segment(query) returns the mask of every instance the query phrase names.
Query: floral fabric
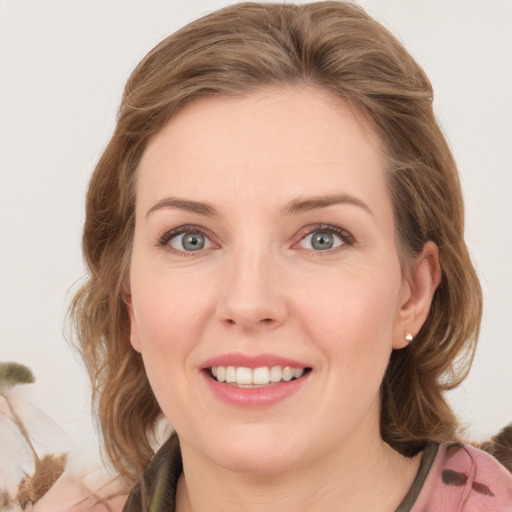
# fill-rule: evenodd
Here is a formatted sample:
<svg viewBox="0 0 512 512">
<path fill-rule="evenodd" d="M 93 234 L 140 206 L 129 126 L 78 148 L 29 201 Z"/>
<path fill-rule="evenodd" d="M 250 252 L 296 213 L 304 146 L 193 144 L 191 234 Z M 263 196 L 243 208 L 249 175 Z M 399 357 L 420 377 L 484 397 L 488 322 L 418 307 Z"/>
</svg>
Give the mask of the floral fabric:
<svg viewBox="0 0 512 512">
<path fill-rule="evenodd" d="M 440 446 L 426 477 L 415 499 L 410 512 L 512 512 L 512 475 L 498 462 L 489 454 L 471 446 L 457 443 L 445 443 Z"/>
</svg>

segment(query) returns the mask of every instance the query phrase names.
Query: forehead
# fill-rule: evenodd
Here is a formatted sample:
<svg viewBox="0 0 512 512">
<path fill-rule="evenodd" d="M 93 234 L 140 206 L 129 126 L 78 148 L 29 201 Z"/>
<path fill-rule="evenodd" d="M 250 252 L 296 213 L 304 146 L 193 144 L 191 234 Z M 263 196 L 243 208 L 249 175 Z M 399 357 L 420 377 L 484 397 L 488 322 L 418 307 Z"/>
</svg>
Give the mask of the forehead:
<svg viewBox="0 0 512 512">
<path fill-rule="evenodd" d="M 137 203 L 147 206 L 167 195 L 182 196 L 196 200 L 211 201 L 212 195 L 221 202 L 240 197 L 242 201 L 287 202 L 291 197 L 339 192 L 361 196 L 371 202 L 387 200 L 384 171 L 386 164 L 379 138 L 365 119 L 323 91 L 311 87 L 295 88 L 286 88 L 262 90 L 249 96 L 204 98 L 193 102 L 184 108 L 149 142 L 138 169 L 137 192 Z"/>
</svg>

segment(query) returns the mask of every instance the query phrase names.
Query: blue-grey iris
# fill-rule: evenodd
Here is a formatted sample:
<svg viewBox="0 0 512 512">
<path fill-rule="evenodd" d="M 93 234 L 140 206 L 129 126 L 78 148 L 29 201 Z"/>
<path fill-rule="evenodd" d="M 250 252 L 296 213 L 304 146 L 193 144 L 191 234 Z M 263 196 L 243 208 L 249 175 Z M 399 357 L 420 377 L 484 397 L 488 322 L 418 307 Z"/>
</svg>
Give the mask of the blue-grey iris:
<svg viewBox="0 0 512 512">
<path fill-rule="evenodd" d="M 203 234 L 199 233 L 188 233 L 183 236 L 182 241 L 183 248 L 188 251 L 195 251 L 199 250 L 203 248 L 205 243 L 205 238 Z"/>
<path fill-rule="evenodd" d="M 314 249 L 320 250 L 324 250 L 331 249 L 334 244 L 334 239 L 333 235 L 327 232 L 317 231 L 312 234 L 311 240 L 311 244 Z"/>
</svg>

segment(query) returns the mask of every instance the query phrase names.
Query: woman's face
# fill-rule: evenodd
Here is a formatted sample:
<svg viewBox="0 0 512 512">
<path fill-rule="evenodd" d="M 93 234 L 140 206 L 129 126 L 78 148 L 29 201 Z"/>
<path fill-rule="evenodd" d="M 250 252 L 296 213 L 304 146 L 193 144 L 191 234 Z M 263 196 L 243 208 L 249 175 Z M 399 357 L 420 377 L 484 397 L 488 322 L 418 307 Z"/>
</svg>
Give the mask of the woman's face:
<svg viewBox="0 0 512 512">
<path fill-rule="evenodd" d="M 149 144 L 140 163 L 136 188 L 136 222 L 130 278 L 130 304 L 132 344 L 142 355 L 149 379 L 162 410 L 179 435 L 183 449 L 228 468 L 246 471 L 275 471 L 322 458 L 348 445 L 364 447 L 379 436 L 379 388 L 393 347 L 402 348 L 407 325 L 403 311 L 412 291 L 402 275 L 395 240 L 393 214 L 378 140 L 368 123 L 314 88 L 267 89 L 246 97 L 201 99 L 185 107 Z"/>
</svg>

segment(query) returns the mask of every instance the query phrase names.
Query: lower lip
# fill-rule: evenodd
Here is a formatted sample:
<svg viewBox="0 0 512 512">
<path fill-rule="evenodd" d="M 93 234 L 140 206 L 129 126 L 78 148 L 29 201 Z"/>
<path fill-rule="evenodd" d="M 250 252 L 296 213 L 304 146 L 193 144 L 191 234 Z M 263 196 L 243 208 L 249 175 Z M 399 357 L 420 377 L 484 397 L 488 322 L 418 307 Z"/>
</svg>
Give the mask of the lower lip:
<svg viewBox="0 0 512 512">
<path fill-rule="evenodd" d="M 206 372 L 201 372 L 209 388 L 216 397 L 229 404 L 240 407 L 265 407 L 273 405 L 284 400 L 299 391 L 309 378 L 310 372 L 297 379 L 257 388 L 242 388 L 219 382 L 213 379 Z"/>
</svg>

